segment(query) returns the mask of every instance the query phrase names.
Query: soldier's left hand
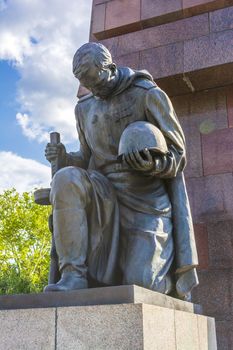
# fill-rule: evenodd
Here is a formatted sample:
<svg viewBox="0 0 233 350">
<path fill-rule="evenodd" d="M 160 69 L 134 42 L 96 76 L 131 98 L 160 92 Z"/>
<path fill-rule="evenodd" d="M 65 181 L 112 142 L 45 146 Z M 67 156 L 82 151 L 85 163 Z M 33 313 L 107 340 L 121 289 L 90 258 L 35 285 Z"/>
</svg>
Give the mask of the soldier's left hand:
<svg viewBox="0 0 233 350">
<path fill-rule="evenodd" d="M 143 156 L 142 156 L 138 150 L 136 150 L 130 153 L 123 155 L 123 162 L 124 162 L 131 168 L 138 171 L 144 172 L 148 172 L 154 169 L 154 162 L 149 150 L 146 147 L 141 153 L 143 153 Z"/>
</svg>

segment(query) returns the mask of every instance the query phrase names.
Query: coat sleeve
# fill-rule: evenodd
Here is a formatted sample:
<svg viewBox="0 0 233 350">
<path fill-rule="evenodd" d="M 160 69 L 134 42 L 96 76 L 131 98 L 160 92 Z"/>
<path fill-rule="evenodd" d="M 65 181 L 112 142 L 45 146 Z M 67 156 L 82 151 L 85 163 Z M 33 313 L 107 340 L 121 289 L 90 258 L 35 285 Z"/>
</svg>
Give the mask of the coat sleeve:
<svg viewBox="0 0 233 350">
<path fill-rule="evenodd" d="M 81 168 L 86 169 L 88 168 L 89 160 L 90 160 L 91 152 L 89 147 L 86 141 L 84 133 L 81 127 L 80 119 L 81 117 L 81 110 L 78 104 L 77 103 L 75 110 L 76 126 L 79 137 L 80 147 L 79 151 L 75 152 L 71 152 L 67 154 L 67 166 L 76 166 Z"/>
<path fill-rule="evenodd" d="M 160 158 L 157 164 L 155 160 L 155 169 L 154 174 L 159 177 L 164 178 L 171 178 L 176 176 L 177 172 L 182 171 L 186 164 L 186 159 L 185 140 L 184 135 L 171 102 L 169 98 L 164 91 L 157 87 L 155 87 L 147 91 L 146 95 L 145 106 L 145 112 L 147 120 L 159 128 L 162 132 L 166 140 L 169 152 L 166 156 Z"/>
</svg>

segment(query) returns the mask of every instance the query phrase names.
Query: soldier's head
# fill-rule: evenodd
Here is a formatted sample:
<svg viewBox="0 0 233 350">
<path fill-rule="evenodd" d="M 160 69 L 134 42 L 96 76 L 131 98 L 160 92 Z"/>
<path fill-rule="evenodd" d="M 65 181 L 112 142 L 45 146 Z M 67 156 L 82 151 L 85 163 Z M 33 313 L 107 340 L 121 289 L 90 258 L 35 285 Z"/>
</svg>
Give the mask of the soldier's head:
<svg viewBox="0 0 233 350">
<path fill-rule="evenodd" d="M 94 95 L 99 96 L 107 96 L 112 87 L 114 83 L 117 72 L 116 65 L 113 63 L 111 54 L 107 48 L 103 45 L 99 43 L 86 43 L 77 50 L 74 56 L 73 61 L 73 72 L 75 76 L 79 80 L 82 85 L 91 91 Z"/>
</svg>

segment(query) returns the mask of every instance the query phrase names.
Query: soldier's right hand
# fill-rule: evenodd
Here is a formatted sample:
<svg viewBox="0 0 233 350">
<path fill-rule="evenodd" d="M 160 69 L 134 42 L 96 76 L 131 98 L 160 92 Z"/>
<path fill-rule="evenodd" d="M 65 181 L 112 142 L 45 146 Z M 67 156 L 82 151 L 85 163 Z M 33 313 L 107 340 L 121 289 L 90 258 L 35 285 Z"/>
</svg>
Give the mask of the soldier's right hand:
<svg viewBox="0 0 233 350">
<path fill-rule="evenodd" d="M 57 159 L 59 157 L 61 157 L 62 160 L 65 160 L 66 154 L 66 150 L 65 146 L 61 143 L 56 144 L 48 143 L 46 146 L 45 151 L 45 155 L 46 159 L 50 162 Z"/>
</svg>

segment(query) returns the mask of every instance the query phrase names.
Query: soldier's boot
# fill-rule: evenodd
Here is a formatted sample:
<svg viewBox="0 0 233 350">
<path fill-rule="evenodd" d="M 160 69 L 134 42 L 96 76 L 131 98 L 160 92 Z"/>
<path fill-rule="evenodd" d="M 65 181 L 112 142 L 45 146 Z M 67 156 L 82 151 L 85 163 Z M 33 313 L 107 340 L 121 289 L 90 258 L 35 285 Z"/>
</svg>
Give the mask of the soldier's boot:
<svg viewBox="0 0 233 350">
<path fill-rule="evenodd" d="M 50 284 L 44 288 L 44 292 L 55 291 L 66 291 L 70 290 L 83 289 L 88 287 L 87 278 L 87 271 L 86 260 L 88 245 L 88 234 L 86 214 L 85 210 L 68 208 L 69 209 L 55 209 L 53 213 L 54 238 L 59 261 L 59 266 L 61 273 L 61 279 L 55 284 Z"/>
<path fill-rule="evenodd" d="M 73 290 L 84 289 L 88 288 L 88 283 L 86 278 L 82 276 L 75 270 L 69 270 L 70 266 L 67 266 L 67 268 L 64 268 L 62 272 L 62 276 L 60 280 L 55 284 L 51 284 L 47 285 L 44 289 L 44 292 L 68 291 Z"/>
</svg>

